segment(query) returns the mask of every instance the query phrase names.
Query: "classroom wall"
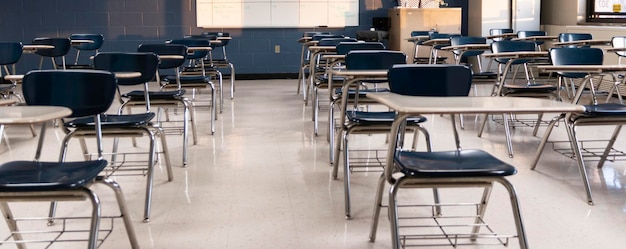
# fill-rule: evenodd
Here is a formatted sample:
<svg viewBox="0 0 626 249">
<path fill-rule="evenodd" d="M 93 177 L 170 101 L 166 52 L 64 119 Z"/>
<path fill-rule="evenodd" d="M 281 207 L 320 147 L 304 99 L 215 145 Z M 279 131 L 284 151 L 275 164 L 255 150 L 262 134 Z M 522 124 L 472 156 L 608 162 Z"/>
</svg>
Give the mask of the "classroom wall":
<svg viewBox="0 0 626 249">
<path fill-rule="evenodd" d="M 195 26 L 195 0 L 30 0 L 28 1 L 4 1 L 0 10 L 0 40 L 29 42 L 35 37 L 67 37 L 73 33 L 102 33 L 106 40 L 101 51 L 135 51 L 138 45 L 144 43 L 161 43 L 169 39 L 179 38 L 187 34 L 198 34 L 205 31 Z M 274 74 L 298 72 L 301 47 L 296 41 L 305 32 L 313 29 L 279 29 L 244 29 L 206 30 L 215 31 L 230 32 L 233 39 L 228 46 L 228 57 L 235 65 L 238 74 Z M 386 16 L 387 9 L 396 5 L 396 0 L 362 0 L 360 6 L 360 26 L 329 30 L 333 32 L 354 36 L 357 30 L 370 29 L 372 17 Z M 37 55 L 25 55 L 18 66 L 21 72 L 38 67 L 39 59 Z M 275 44 L 280 46 L 280 53 L 275 53 Z M 68 57 L 68 61 L 73 61 L 73 55 Z"/>
</svg>

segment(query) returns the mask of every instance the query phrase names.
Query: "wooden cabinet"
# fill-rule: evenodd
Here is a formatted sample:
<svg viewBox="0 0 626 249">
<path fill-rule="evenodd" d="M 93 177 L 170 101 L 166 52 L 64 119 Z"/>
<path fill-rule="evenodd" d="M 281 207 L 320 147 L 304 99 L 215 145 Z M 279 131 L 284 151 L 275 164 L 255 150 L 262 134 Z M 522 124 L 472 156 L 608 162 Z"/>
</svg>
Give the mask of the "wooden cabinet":
<svg viewBox="0 0 626 249">
<path fill-rule="evenodd" d="M 461 33 L 461 8 L 408 8 L 398 7 L 387 10 L 391 22 L 391 26 L 389 32 L 388 49 L 403 51 L 409 58 L 408 62 L 412 62 L 412 58 L 414 53 L 414 43 L 406 41 L 412 31 L 427 31 L 434 28 L 441 33 Z M 423 48 L 419 53 L 423 56 L 422 51 L 427 52 Z"/>
</svg>

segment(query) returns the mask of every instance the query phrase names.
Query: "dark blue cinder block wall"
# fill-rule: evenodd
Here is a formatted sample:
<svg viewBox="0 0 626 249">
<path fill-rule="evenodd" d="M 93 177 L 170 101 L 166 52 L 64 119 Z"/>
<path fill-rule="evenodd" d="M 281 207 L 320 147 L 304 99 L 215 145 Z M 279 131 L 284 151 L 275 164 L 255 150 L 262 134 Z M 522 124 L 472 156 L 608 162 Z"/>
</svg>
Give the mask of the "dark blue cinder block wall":
<svg viewBox="0 0 626 249">
<path fill-rule="evenodd" d="M 26 44 L 36 37 L 68 37 L 74 33 L 99 33 L 104 35 L 105 41 L 101 51 L 134 51 L 141 43 L 161 43 L 169 39 L 176 39 L 188 34 L 198 34 L 204 31 L 214 31 L 229 32 L 233 38 L 227 48 L 229 59 L 235 64 L 238 74 L 268 74 L 297 73 L 301 46 L 296 42 L 304 31 L 311 31 L 313 28 L 242 29 L 206 30 L 196 27 L 196 19 L 195 0 L 31 0 L 27 1 L 3 1 L 0 10 L 0 41 L 21 41 Z M 358 30 L 370 29 L 373 17 L 387 17 L 387 9 L 396 6 L 397 0 L 369 0 L 360 2 L 360 26 L 327 30 L 353 37 Z M 38 67 L 39 59 L 37 55 L 26 54 L 19 63 L 18 69 L 21 73 Z M 66 60 L 73 61 L 75 52 L 73 49 Z M 274 53 L 274 45 L 281 45 L 280 53 Z M 44 66 L 50 68 L 51 62 L 45 61 Z"/>
</svg>

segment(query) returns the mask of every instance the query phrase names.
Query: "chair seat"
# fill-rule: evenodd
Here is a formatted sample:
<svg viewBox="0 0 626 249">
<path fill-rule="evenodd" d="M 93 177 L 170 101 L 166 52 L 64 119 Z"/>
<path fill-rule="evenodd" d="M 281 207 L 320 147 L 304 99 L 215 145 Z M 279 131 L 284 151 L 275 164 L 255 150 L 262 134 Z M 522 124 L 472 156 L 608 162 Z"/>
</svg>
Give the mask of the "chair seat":
<svg viewBox="0 0 626 249">
<path fill-rule="evenodd" d="M 587 116 L 626 116 L 626 105 L 617 103 L 601 103 L 603 104 L 591 105 L 585 105 L 585 113 L 583 113 Z"/>
<path fill-rule="evenodd" d="M 372 112 L 350 111 L 346 111 L 346 117 L 350 122 L 357 123 L 360 125 L 368 125 L 389 124 L 394 121 L 395 116 L 395 112 Z M 421 116 L 411 117 L 407 119 L 407 124 L 414 124 L 426 122 L 427 120 L 425 117 Z"/>
<path fill-rule="evenodd" d="M 401 172 L 412 177 L 419 177 L 430 178 L 437 177 L 441 178 L 458 177 L 499 177 L 512 175 L 516 173 L 516 168 L 498 159 L 486 152 L 481 150 L 462 150 L 460 151 L 422 152 L 415 152 L 403 151 L 396 154 L 394 159 Z"/>
<path fill-rule="evenodd" d="M 149 96 L 151 100 L 176 99 L 181 98 L 187 92 L 183 89 L 179 90 L 169 91 L 152 91 L 148 92 Z M 138 100 L 145 99 L 144 92 L 145 91 L 135 90 L 122 95 L 122 97 L 129 98 L 132 100 Z"/>
<path fill-rule="evenodd" d="M 112 128 L 134 126 L 142 126 L 147 124 L 155 117 L 155 113 L 143 113 L 139 114 L 115 115 L 106 114 L 101 116 L 101 125 L 103 128 Z M 73 128 L 77 128 L 92 127 L 95 125 L 93 117 L 86 117 L 72 120 L 64 123 L 65 127 Z"/>
<path fill-rule="evenodd" d="M 14 161 L 0 165 L 0 191 L 5 192 L 36 191 L 48 191 L 65 190 L 80 187 L 92 181 L 107 165 L 107 160 L 99 160 L 97 161 L 63 162 L 64 163 L 54 162 Z"/>
</svg>

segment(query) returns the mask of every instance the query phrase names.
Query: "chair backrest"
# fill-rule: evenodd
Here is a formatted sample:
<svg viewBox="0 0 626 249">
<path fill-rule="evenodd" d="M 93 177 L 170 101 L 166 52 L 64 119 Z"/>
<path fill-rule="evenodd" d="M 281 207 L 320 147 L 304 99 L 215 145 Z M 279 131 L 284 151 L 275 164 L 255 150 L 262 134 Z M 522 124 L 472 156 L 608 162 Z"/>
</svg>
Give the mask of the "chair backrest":
<svg viewBox="0 0 626 249">
<path fill-rule="evenodd" d="M 523 38 L 537 36 L 547 36 L 547 32 L 543 31 L 518 31 L 517 33 L 517 37 L 519 38 Z M 544 41 L 535 41 L 536 45 L 540 45 L 544 43 Z"/>
<path fill-rule="evenodd" d="M 399 51 L 385 50 L 358 50 L 356 51 L 352 51 L 347 54 L 345 58 L 345 64 L 347 69 L 352 70 L 373 70 L 388 69 L 397 64 L 406 64 L 406 56 L 403 52 Z"/>
<path fill-rule="evenodd" d="M 103 44 L 104 39 L 102 34 L 73 34 L 70 36 L 70 40 L 89 40 L 93 42 L 77 43 L 72 45 L 75 49 L 82 50 L 97 50 L 101 48 Z"/>
<path fill-rule="evenodd" d="M 496 35 L 500 35 L 514 32 L 513 29 L 509 28 L 495 28 L 489 30 L 489 34 L 493 36 Z M 511 39 L 507 37 L 505 38 L 495 38 L 491 40 L 495 41 L 509 40 Z"/>
<path fill-rule="evenodd" d="M 28 105 L 43 105 L 62 106 L 70 108 L 72 111 L 71 117 L 81 117 L 100 114 L 106 112 L 110 107 L 115 96 L 117 87 L 115 76 L 109 72 L 97 70 L 35 70 L 29 72 L 24 76 L 22 84 L 23 97 Z"/>
<path fill-rule="evenodd" d="M 404 65 L 395 65 L 389 69 L 388 76 L 389 87 L 391 92 L 404 95 L 417 96 L 468 96 L 471 87 L 472 77 L 472 72 L 470 68 L 464 65 L 442 64 L 406 64 Z"/>
<path fill-rule="evenodd" d="M 560 33 L 559 36 L 559 42 L 564 42 L 582 40 L 588 40 L 592 39 L 592 35 L 588 33 Z"/>
<path fill-rule="evenodd" d="M 209 40 L 215 40 L 217 37 L 214 35 L 207 35 L 202 34 L 198 35 L 184 35 L 183 38 L 186 39 L 194 39 Z"/>
<path fill-rule="evenodd" d="M 44 37 L 40 38 L 35 38 L 32 42 L 32 44 L 41 45 L 51 45 L 55 48 L 45 49 L 38 49 L 34 52 L 40 56 L 49 57 L 59 57 L 67 55 L 71 47 L 71 43 L 69 38 L 53 38 Z"/>
<path fill-rule="evenodd" d="M 210 47 L 210 40 L 204 39 L 174 39 L 176 40 L 171 40 L 170 44 L 177 44 L 186 46 L 187 48 L 192 47 Z M 186 58 L 191 60 L 202 59 L 206 57 L 209 51 L 205 50 L 194 50 L 192 51 L 188 51 Z"/>
<path fill-rule="evenodd" d="M 502 40 L 504 41 L 499 41 L 491 43 L 491 49 L 492 53 L 510 52 L 527 51 L 536 51 L 536 46 L 537 46 L 534 42 L 528 41 L 520 41 Z M 517 59 L 513 64 L 520 64 L 528 62 L 528 60 L 521 59 Z M 509 59 L 494 59 L 499 63 L 507 63 Z"/>
<path fill-rule="evenodd" d="M 413 31 L 409 34 L 412 36 L 428 36 L 430 32 L 431 31 Z"/>
<path fill-rule="evenodd" d="M 317 45 L 320 46 L 337 46 L 339 43 L 344 42 L 357 42 L 357 40 L 353 38 L 348 38 L 343 37 L 339 38 L 325 38 L 321 39 Z"/>
<path fill-rule="evenodd" d="M 450 38 L 450 45 L 455 46 L 459 45 L 472 44 L 486 44 L 486 38 L 482 37 L 460 36 L 455 36 Z M 460 55 L 464 57 L 470 57 L 479 55 L 485 52 L 482 50 L 463 51 L 459 50 L 454 50 L 453 53 L 457 54 L 455 55 Z"/>
<path fill-rule="evenodd" d="M 523 38 L 537 36 L 545 36 L 548 34 L 544 31 L 518 31 L 517 33 L 517 37 L 519 38 Z"/>
<path fill-rule="evenodd" d="M 583 47 L 561 47 L 559 48 L 554 48 L 550 49 L 549 53 L 549 57 L 553 65 L 603 65 L 603 50 L 599 48 Z M 586 76 L 586 73 L 569 73 L 557 72 L 557 74 L 564 77 L 575 78 L 582 78 Z"/>
<path fill-rule="evenodd" d="M 315 31 L 314 31 L 306 31 L 305 33 L 304 31 L 302 37 L 313 37 L 315 35 L 329 35 L 333 33 L 329 32 Z"/>
<path fill-rule="evenodd" d="M 16 63 L 20 58 L 23 52 L 23 46 L 21 42 L 0 42 L 0 66 L 11 65 Z M 2 70 L 0 70 L 0 75 L 2 75 Z"/>
<path fill-rule="evenodd" d="M 614 36 L 613 38 L 612 36 L 611 43 L 613 48 L 626 48 L 626 36 Z M 614 52 L 619 56 L 619 61 L 621 65 L 621 57 L 626 57 L 626 51 L 616 51 L 618 52 Z"/>
<path fill-rule="evenodd" d="M 321 39 L 328 38 L 342 38 L 345 36 L 338 34 L 315 34 L 317 35 L 313 35 L 311 40 L 314 41 L 320 41 Z"/>
<path fill-rule="evenodd" d="M 380 42 L 340 42 L 336 47 L 336 53 L 340 55 L 344 55 L 351 51 L 358 50 L 384 50 L 385 46 Z"/>
<path fill-rule="evenodd" d="M 99 52 L 94 58 L 94 65 L 95 69 L 113 72 L 141 72 L 141 77 L 125 78 L 118 78 L 118 85 L 132 85 L 143 84 L 153 80 L 156 74 L 159 62 L 158 56 L 154 53 L 148 52 L 129 53 L 125 52 Z"/>
<path fill-rule="evenodd" d="M 207 36 L 213 36 L 217 38 L 215 39 L 219 39 L 221 37 L 230 37 L 230 33 L 226 32 L 202 32 L 202 35 Z M 214 47 L 222 47 L 228 45 L 228 44 L 230 40 L 226 39 L 222 39 L 220 43 L 210 44 Z"/>
<path fill-rule="evenodd" d="M 184 64 L 187 53 L 187 46 L 180 44 L 142 44 L 138 47 L 137 52 L 149 52 L 157 54 L 159 56 L 168 55 L 172 55 L 181 56 L 181 58 L 176 58 L 160 59 L 158 67 L 160 69 L 168 69 L 177 68 Z"/>
<path fill-rule="evenodd" d="M 587 33 L 560 33 L 558 37 L 559 42 L 565 42 L 583 40 L 590 40 L 593 38 L 591 34 Z M 567 46 L 570 47 L 580 47 L 577 45 L 570 45 L 572 46 Z M 582 47 L 590 47 L 589 45 L 585 45 Z"/>
<path fill-rule="evenodd" d="M 429 39 L 445 39 L 457 36 L 462 36 L 459 34 L 446 33 L 430 32 L 429 35 Z"/>
</svg>

